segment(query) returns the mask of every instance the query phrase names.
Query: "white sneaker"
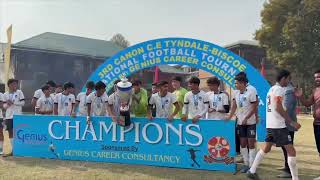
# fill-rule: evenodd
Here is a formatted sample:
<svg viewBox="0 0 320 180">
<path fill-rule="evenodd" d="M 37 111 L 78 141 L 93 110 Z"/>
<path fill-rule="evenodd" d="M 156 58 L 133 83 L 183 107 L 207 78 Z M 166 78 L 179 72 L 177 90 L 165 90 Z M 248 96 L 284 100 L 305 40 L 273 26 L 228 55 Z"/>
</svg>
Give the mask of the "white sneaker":
<svg viewBox="0 0 320 180">
<path fill-rule="evenodd" d="M 315 180 L 320 180 L 320 175 L 319 177 L 312 179 Z"/>
</svg>

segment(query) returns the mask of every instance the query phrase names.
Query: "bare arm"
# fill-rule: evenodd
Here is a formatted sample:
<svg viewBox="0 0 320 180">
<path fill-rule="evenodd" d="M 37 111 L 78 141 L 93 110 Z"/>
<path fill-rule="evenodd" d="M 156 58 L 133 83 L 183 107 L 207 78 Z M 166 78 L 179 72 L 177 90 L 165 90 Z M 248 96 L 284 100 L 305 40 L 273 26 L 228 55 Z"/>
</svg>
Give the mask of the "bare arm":
<svg viewBox="0 0 320 180">
<path fill-rule="evenodd" d="M 174 103 L 175 109 L 171 116 L 173 117 L 177 115 L 177 114 L 180 110 L 180 103 L 179 105 L 178 101 Z"/>
<path fill-rule="evenodd" d="M 252 108 L 248 114 L 245 118 L 245 120 L 247 120 L 253 115 L 257 113 L 258 105 L 258 101 L 254 102 L 252 102 Z"/>
<path fill-rule="evenodd" d="M 37 100 L 39 100 L 37 98 L 33 97 L 31 101 L 32 108 L 35 108 Z"/>
<path fill-rule="evenodd" d="M 232 118 L 234 115 L 236 111 L 237 107 L 236 100 L 233 99 L 232 102 L 231 110 L 230 114 L 227 119 L 229 120 L 232 119 Z"/>
<path fill-rule="evenodd" d="M 54 112 L 53 110 L 54 114 L 54 115 L 58 115 L 58 104 L 56 102 L 54 105 Z"/>
<path fill-rule="evenodd" d="M 282 101 L 281 101 L 280 97 L 276 97 L 276 111 L 284 118 L 286 122 L 297 129 L 298 129 L 302 126 L 301 125 L 293 121 L 292 120 L 288 114 L 284 109 L 282 105 Z"/>
<path fill-rule="evenodd" d="M 87 103 L 87 116 L 91 116 L 91 103 Z"/>
<path fill-rule="evenodd" d="M 305 106 L 308 107 L 312 106 L 314 103 L 314 101 L 313 96 L 310 96 L 310 97 L 306 99 L 301 96 L 302 97 L 299 97 L 300 102 Z"/>
</svg>

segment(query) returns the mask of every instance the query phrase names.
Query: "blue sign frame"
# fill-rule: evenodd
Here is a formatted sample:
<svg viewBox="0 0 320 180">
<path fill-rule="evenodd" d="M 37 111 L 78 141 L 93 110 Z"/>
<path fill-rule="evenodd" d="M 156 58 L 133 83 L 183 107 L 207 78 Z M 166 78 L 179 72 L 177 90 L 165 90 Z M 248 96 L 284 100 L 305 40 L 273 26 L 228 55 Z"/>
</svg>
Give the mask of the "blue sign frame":
<svg viewBox="0 0 320 180">
<path fill-rule="evenodd" d="M 151 121 L 144 118 L 133 118 L 134 126 L 126 129 L 112 122 L 111 118 L 107 117 L 92 117 L 92 125 L 87 125 L 85 117 L 78 117 L 74 118 L 65 116 L 40 116 L 16 115 L 14 118 L 14 137 L 13 152 L 14 156 L 33 157 L 69 160 L 73 160 L 92 161 L 160 166 L 182 168 L 213 170 L 220 170 L 228 172 L 236 172 L 236 165 L 234 159 L 236 155 L 235 148 L 235 121 L 201 120 L 196 124 L 192 124 L 191 121 L 185 122 L 178 120 L 170 122 L 164 119 L 155 119 Z"/>
<path fill-rule="evenodd" d="M 266 132 L 266 96 L 270 86 L 263 76 L 249 63 L 244 59 L 230 51 L 214 44 L 204 41 L 187 38 L 164 38 L 147 41 L 137 44 L 127 48 L 121 51 L 110 58 L 105 60 L 89 78 L 88 80 L 96 81 L 102 81 L 107 84 L 107 90 L 110 90 L 113 86 L 114 81 L 123 77 L 127 77 L 140 70 L 164 64 L 175 64 L 186 65 L 200 69 L 211 73 L 219 78 L 234 89 L 234 78 L 236 74 L 243 71 L 246 72 L 250 84 L 256 88 L 259 98 L 259 117 L 260 121 L 257 125 L 257 139 L 261 142 L 265 140 Z"/>
</svg>

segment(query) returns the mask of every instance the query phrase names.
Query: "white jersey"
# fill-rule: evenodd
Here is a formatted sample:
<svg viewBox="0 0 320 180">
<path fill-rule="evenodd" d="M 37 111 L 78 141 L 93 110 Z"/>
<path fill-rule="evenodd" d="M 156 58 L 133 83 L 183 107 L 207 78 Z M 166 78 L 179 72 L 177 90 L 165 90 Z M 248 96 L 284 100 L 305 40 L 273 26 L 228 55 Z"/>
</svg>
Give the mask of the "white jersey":
<svg viewBox="0 0 320 180">
<path fill-rule="evenodd" d="M 283 86 L 282 88 L 279 84 L 275 84 L 277 85 L 272 86 L 269 91 L 267 95 L 267 100 L 266 119 L 266 127 L 268 128 L 277 129 L 286 128 L 286 125 L 284 117 L 283 117 L 276 111 L 276 107 L 277 101 L 281 101 L 282 103 L 283 108 L 284 106 L 284 98 L 286 90 Z"/>
<path fill-rule="evenodd" d="M 161 97 L 159 93 L 153 94 L 150 99 L 149 101 L 149 105 L 155 105 L 156 109 L 156 117 L 161 118 L 168 118 L 171 114 L 172 111 L 173 113 L 173 104 L 177 102 L 177 99 L 175 95 L 169 92 L 163 97 Z"/>
<path fill-rule="evenodd" d="M 88 95 L 87 97 L 86 92 L 82 92 L 78 94 L 76 100 L 79 104 L 79 109 L 77 115 L 80 116 L 87 116 L 87 101 Z"/>
<path fill-rule="evenodd" d="M 65 95 L 63 93 L 59 93 L 55 95 L 54 100 L 54 104 L 57 104 L 58 106 L 58 115 L 63 116 L 67 116 L 71 115 L 72 107 L 75 103 L 75 96 L 73 94 Z"/>
<path fill-rule="evenodd" d="M 44 97 L 45 95 L 42 90 L 43 89 L 39 89 L 34 92 L 34 96 L 33 97 L 37 99 L 41 98 L 39 97 Z"/>
<path fill-rule="evenodd" d="M 108 105 L 112 105 L 113 107 L 113 111 L 116 116 L 120 115 L 120 98 L 116 93 L 112 93 L 108 98 Z M 129 107 L 131 106 L 132 100 L 131 98 L 129 101 Z"/>
<path fill-rule="evenodd" d="M 237 123 L 239 124 L 237 125 L 241 125 L 250 112 L 251 112 L 255 105 L 254 104 L 257 100 L 257 93 L 255 88 L 253 87 L 250 89 L 246 89 L 242 94 L 239 90 L 235 91 L 235 92 L 233 100 L 235 100 L 237 105 L 237 110 L 236 115 L 238 119 Z M 247 120 L 247 125 L 251 125 L 256 124 L 256 120 L 255 113 Z"/>
<path fill-rule="evenodd" d="M 13 105 L 9 106 L 6 110 L 5 117 L 5 119 L 13 119 L 13 115 L 18 115 L 22 113 L 22 105 L 23 107 L 25 103 L 24 99 L 24 95 L 22 91 L 20 90 L 18 90 L 12 93 L 10 93 L 8 92 L 4 93 L 3 97 L 3 101 L 5 102 L 9 100 L 13 102 Z M 7 106 L 6 102 L 5 105 Z"/>
<path fill-rule="evenodd" d="M 220 120 L 226 119 L 225 118 L 227 113 L 225 113 L 217 112 L 218 111 L 225 110 L 224 107 L 225 105 L 229 105 L 229 99 L 227 94 L 223 92 L 220 92 L 216 94 L 212 91 L 208 92 L 207 91 L 207 95 L 209 99 L 209 108 L 214 109 L 216 112 L 215 112 L 207 113 L 207 119 Z"/>
<path fill-rule="evenodd" d="M 0 92 L 0 103 L 4 103 L 3 96 L 2 92 L 1 94 Z M 3 116 L 2 107 L 0 107 L 0 119 L 3 119 Z"/>
<path fill-rule="evenodd" d="M 49 97 L 43 96 L 38 99 L 36 103 L 36 107 L 35 108 L 40 110 L 41 111 L 53 111 L 54 105 L 54 100 L 52 96 L 50 95 Z"/>
<path fill-rule="evenodd" d="M 198 115 L 199 115 L 203 118 L 205 118 L 206 113 L 208 112 L 208 108 L 209 100 L 207 94 L 203 91 L 198 92 L 200 93 L 194 94 L 191 92 L 193 91 L 188 91 L 190 92 L 187 92 L 184 98 L 184 105 L 183 109 L 182 114 L 187 114 L 189 119 L 191 119 Z"/>
<path fill-rule="evenodd" d="M 97 92 L 92 92 L 87 98 L 87 105 L 91 105 L 91 116 L 106 116 L 109 114 L 107 113 L 108 97 L 106 93 L 105 92 L 102 96 L 98 97 L 96 93 Z"/>
</svg>

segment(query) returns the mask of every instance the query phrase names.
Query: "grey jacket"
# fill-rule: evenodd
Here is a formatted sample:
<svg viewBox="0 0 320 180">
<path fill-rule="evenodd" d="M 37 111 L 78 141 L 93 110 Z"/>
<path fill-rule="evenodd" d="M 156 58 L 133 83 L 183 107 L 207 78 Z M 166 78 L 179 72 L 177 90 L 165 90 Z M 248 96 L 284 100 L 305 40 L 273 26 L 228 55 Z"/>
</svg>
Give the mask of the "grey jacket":
<svg viewBox="0 0 320 180">
<path fill-rule="evenodd" d="M 286 109 L 289 116 L 293 121 L 297 122 L 296 108 L 297 104 L 297 99 L 295 95 L 295 88 L 291 85 L 293 84 L 289 84 L 286 88 L 285 86 L 286 91 L 285 92 L 284 102 L 284 106 Z M 286 124 L 289 131 L 295 131 L 295 128 L 294 128 L 287 123 Z"/>
</svg>

